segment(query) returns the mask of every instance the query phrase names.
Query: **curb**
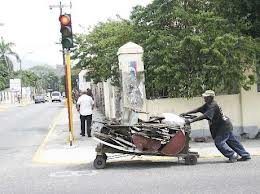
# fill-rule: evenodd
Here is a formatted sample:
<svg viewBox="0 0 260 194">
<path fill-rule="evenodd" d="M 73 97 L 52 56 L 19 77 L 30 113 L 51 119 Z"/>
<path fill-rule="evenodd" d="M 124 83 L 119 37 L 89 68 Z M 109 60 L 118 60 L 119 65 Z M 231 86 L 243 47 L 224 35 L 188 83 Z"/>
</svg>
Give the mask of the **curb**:
<svg viewBox="0 0 260 194">
<path fill-rule="evenodd" d="M 47 143 L 49 138 L 53 132 L 55 128 L 56 127 L 59 120 L 63 113 L 63 110 L 61 110 L 59 114 L 54 119 L 53 123 L 49 129 L 49 132 L 48 133 L 39 147 L 34 155 L 32 160 L 34 161 L 32 162 L 42 162 L 42 156 L 44 148 Z"/>
</svg>

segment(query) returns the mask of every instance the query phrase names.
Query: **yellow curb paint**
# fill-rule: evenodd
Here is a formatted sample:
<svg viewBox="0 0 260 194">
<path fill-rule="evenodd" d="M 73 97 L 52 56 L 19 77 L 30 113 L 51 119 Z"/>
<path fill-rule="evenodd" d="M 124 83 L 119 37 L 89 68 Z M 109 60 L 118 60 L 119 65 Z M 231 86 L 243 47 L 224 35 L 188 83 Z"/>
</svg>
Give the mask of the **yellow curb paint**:
<svg viewBox="0 0 260 194">
<path fill-rule="evenodd" d="M 64 112 L 63 111 L 62 109 L 58 116 L 54 119 L 53 125 L 50 127 L 49 131 L 41 145 L 40 145 L 33 158 L 33 162 L 41 162 L 43 150 L 48 141 L 48 140 L 50 136 L 53 132 L 55 128 L 57 125 L 57 123 L 60 119 Z"/>
</svg>

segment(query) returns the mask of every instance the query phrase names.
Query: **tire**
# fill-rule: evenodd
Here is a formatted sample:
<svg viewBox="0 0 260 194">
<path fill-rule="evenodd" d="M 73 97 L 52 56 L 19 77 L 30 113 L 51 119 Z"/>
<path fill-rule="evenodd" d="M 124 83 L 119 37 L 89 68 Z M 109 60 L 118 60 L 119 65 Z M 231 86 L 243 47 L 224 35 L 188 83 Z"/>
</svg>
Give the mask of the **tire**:
<svg viewBox="0 0 260 194">
<path fill-rule="evenodd" d="M 185 164 L 188 165 L 196 165 L 197 163 L 197 156 L 193 155 L 189 155 L 184 158 L 185 160 Z"/>
<path fill-rule="evenodd" d="M 102 156 L 100 155 L 98 155 L 94 161 L 94 163 L 93 163 L 95 168 L 97 169 L 101 169 L 105 168 L 106 162 L 106 160 L 103 154 Z"/>
<path fill-rule="evenodd" d="M 102 155 L 105 160 L 107 160 L 108 157 L 107 156 L 104 152 Z"/>
</svg>

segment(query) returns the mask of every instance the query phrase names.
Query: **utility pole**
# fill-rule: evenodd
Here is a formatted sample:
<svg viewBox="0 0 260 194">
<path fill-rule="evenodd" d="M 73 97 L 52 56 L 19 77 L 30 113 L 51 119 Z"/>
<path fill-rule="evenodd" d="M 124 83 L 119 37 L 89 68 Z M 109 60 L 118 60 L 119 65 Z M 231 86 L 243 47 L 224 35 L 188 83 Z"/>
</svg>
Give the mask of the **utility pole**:
<svg viewBox="0 0 260 194">
<path fill-rule="evenodd" d="M 62 49 L 63 63 L 65 70 L 65 78 L 66 82 L 65 86 L 66 90 L 67 106 L 68 110 L 69 130 L 69 138 L 70 146 L 72 146 L 72 143 L 74 139 L 75 141 L 74 134 L 73 126 L 73 122 L 72 107 L 73 109 L 72 103 L 72 99 L 71 80 L 71 68 L 70 53 L 70 49 L 73 44 L 67 46 L 66 42 L 63 42 L 64 34 L 66 33 L 65 31 L 63 35 L 63 26 L 66 26 L 65 30 L 69 27 L 71 27 L 71 21 L 70 14 L 64 15 L 63 14 L 63 8 L 68 7 L 71 9 L 72 8 L 72 4 L 71 1 L 69 5 L 62 4 L 60 0 L 60 4 L 58 5 L 50 5 L 49 8 L 51 9 L 55 8 L 59 8 L 60 12 L 60 14 L 59 19 L 61 24 L 62 42 Z M 70 31 L 71 35 L 71 40 L 72 38 L 72 31 Z M 70 23 L 65 23 L 68 22 Z"/>
</svg>

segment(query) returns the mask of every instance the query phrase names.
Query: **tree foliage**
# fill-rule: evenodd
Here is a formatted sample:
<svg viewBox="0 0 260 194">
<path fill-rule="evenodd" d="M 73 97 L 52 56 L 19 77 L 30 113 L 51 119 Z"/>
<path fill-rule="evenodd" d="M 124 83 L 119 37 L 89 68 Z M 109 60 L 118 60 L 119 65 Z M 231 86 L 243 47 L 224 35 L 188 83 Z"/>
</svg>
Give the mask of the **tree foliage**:
<svg viewBox="0 0 260 194">
<path fill-rule="evenodd" d="M 0 45 L 0 91 L 9 87 L 9 81 L 10 77 L 13 73 L 13 63 L 11 58 L 12 56 L 16 58 L 19 63 L 20 61 L 20 59 L 18 55 L 12 49 L 15 45 L 15 44 L 11 42 L 6 42 L 1 36 Z"/>
<path fill-rule="evenodd" d="M 163 89 L 168 96 L 179 97 L 191 97 L 199 95 L 206 89 L 213 89 L 218 92 L 229 93 L 239 92 L 239 88 L 249 89 L 252 84 L 256 82 L 256 73 L 259 62 L 259 13 L 256 11 L 260 4 L 255 0 L 251 1 L 247 0 L 243 1 L 233 0 L 229 1 L 219 0 L 155 0 L 145 7 L 141 6 L 135 7 L 131 14 L 130 20 L 110 21 L 96 25 L 93 30 L 88 34 L 82 34 L 78 35 L 76 40 L 77 48 L 74 53 L 74 58 L 78 60 L 77 67 L 80 68 L 85 67 L 90 70 L 90 74 L 95 81 L 102 81 L 117 74 L 110 70 L 113 66 L 117 67 L 117 57 L 116 53 L 119 47 L 131 40 L 144 48 L 144 56 L 146 87 L 148 97 L 154 95 L 155 91 L 159 92 Z"/>
<path fill-rule="evenodd" d="M 48 91 L 63 91 L 64 89 L 64 87 L 62 87 L 61 77 L 58 75 L 56 73 L 55 69 L 49 66 L 45 66 L 40 65 L 30 68 L 30 71 L 34 72 L 38 77 L 38 79 L 36 83 L 36 89 L 39 91 L 43 91 L 41 90 Z"/>
<path fill-rule="evenodd" d="M 8 87 L 9 81 L 9 77 L 8 68 L 7 70 L 6 65 L 0 62 L 0 91 Z"/>
<path fill-rule="evenodd" d="M 14 72 L 14 73 L 12 77 L 13 78 L 21 78 L 22 83 L 22 87 L 36 87 L 36 84 L 39 79 L 39 78 L 36 74 L 29 70 L 21 70 Z"/>
<path fill-rule="evenodd" d="M 14 56 L 18 62 L 20 62 L 20 58 L 19 58 L 18 54 L 13 51 L 12 48 L 13 46 L 14 48 L 15 44 L 11 42 L 6 42 L 1 36 L 0 47 L 0 61 L 3 65 L 4 63 L 6 67 L 7 68 L 9 73 L 13 72 L 13 63 L 11 59 L 12 56 Z"/>
<path fill-rule="evenodd" d="M 249 74 L 246 78 L 245 73 L 250 69 L 254 69 L 255 56 L 254 43 L 252 39 L 242 34 L 241 29 L 245 25 L 242 20 L 238 26 L 234 26 L 228 19 L 216 13 L 215 8 L 211 2 L 202 0 L 194 1 L 160 1 L 156 0 L 146 7 L 136 7 L 132 15 L 132 19 L 134 22 L 137 30 L 140 29 L 142 35 L 143 45 L 145 52 L 144 57 L 147 73 L 146 75 L 148 91 L 152 91 L 162 88 L 166 88 L 169 95 L 177 97 L 189 97 L 199 95 L 204 90 L 208 88 L 214 89 L 218 91 L 233 92 L 235 84 L 238 88 L 241 86 L 247 89 L 254 79 L 253 74 Z M 167 76 L 160 76 L 163 74 Z M 146 29 L 145 33 L 143 29 Z"/>
<path fill-rule="evenodd" d="M 81 68 L 86 68 L 89 70 L 89 74 L 94 81 L 97 82 L 107 79 L 116 73 L 115 71 L 118 67 L 118 63 L 117 54 L 118 48 L 129 41 L 133 35 L 132 25 L 127 21 L 123 20 L 115 21 L 108 20 L 110 21 L 100 23 L 95 26 L 93 30 L 90 34 L 81 34 L 77 35 L 75 40 L 77 47 L 74 53 L 73 58 L 78 60 L 76 67 Z"/>
</svg>

